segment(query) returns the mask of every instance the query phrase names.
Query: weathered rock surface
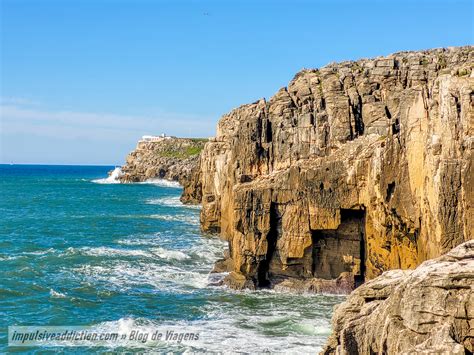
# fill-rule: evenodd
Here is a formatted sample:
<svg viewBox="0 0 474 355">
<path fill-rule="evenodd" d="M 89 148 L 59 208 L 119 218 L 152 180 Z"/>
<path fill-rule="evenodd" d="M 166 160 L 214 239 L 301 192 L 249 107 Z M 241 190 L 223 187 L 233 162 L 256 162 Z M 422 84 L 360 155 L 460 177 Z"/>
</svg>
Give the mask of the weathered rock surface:
<svg viewBox="0 0 474 355">
<path fill-rule="evenodd" d="M 159 178 L 178 182 L 182 185 L 187 185 L 192 175 L 193 169 L 197 169 L 199 162 L 199 156 L 204 145 L 207 139 L 172 138 L 156 141 L 139 141 L 135 150 L 127 156 L 126 163 L 122 168 L 122 174 L 119 179 L 123 182 L 140 182 L 155 178 Z M 193 196 L 190 192 L 186 196 Z M 194 189 L 198 192 L 200 190 Z"/>
<path fill-rule="evenodd" d="M 457 247 L 445 255 L 423 263 L 414 270 L 391 270 L 357 288 L 344 303 L 337 306 L 333 318 L 333 332 L 322 354 L 472 354 L 474 350 L 474 241 L 469 241 Z"/>
<path fill-rule="evenodd" d="M 472 151 L 474 147 L 474 53 L 473 46 L 415 52 L 403 52 L 384 57 L 332 64 L 320 69 L 300 71 L 286 88 L 282 88 L 268 102 L 264 99 L 242 106 L 223 116 L 218 124 L 216 137 L 205 145 L 197 168 L 182 198 L 193 200 L 202 195 L 201 225 L 204 230 L 218 232 L 229 242 L 229 259 L 233 267 L 227 283 L 234 287 L 259 287 L 295 284 L 295 280 L 322 285 L 321 280 L 335 280 L 342 275 L 352 274 L 354 286 L 389 269 L 412 269 L 425 260 L 435 257 L 472 238 L 474 225 Z M 331 291 L 337 284 L 329 283 Z"/>
</svg>

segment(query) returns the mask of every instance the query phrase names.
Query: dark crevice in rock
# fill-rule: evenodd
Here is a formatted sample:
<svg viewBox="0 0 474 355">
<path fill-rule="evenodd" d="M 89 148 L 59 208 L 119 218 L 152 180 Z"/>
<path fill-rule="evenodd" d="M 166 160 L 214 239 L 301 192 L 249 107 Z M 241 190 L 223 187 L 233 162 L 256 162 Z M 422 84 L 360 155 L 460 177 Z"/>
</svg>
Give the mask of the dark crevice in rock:
<svg viewBox="0 0 474 355">
<path fill-rule="evenodd" d="M 461 115 L 461 104 L 458 98 L 459 97 L 454 96 L 455 105 L 456 107 L 456 111 L 459 118 Z"/>
<path fill-rule="evenodd" d="M 399 120 L 400 119 L 396 118 L 394 123 L 392 123 L 392 134 L 394 134 L 394 135 L 399 133 L 400 131 L 400 125 Z"/>
<path fill-rule="evenodd" d="M 265 133 L 266 131 L 265 138 L 266 143 L 271 143 L 272 141 L 272 125 L 271 121 L 266 121 L 266 128 Z"/>
<path fill-rule="evenodd" d="M 382 301 L 388 298 L 386 297 L 364 297 L 364 301 L 367 303 L 369 303 L 375 301 Z"/>
<path fill-rule="evenodd" d="M 391 199 L 395 189 L 395 185 L 396 186 L 395 182 L 392 182 L 387 185 L 386 196 L 386 202 L 390 202 Z"/>
<path fill-rule="evenodd" d="M 355 126 L 354 125 L 354 130 L 355 138 L 364 134 L 364 124 L 362 116 L 362 101 L 359 95 L 356 105 L 352 104 L 352 112 L 354 116 Z"/>
<path fill-rule="evenodd" d="M 267 236 L 267 252 L 265 256 L 264 260 L 260 261 L 257 272 L 257 286 L 261 288 L 270 287 L 269 272 L 270 263 L 272 259 L 276 249 L 276 245 L 278 236 L 278 222 L 279 218 L 277 208 L 275 204 L 271 202 L 270 211 L 270 230 Z"/>
</svg>

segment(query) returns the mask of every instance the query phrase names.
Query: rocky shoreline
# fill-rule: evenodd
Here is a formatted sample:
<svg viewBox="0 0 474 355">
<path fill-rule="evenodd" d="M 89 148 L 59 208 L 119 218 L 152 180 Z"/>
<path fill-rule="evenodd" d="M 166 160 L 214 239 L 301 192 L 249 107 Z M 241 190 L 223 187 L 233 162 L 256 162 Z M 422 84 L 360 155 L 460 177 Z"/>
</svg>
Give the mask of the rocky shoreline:
<svg viewBox="0 0 474 355">
<path fill-rule="evenodd" d="M 208 139 L 194 138 L 187 138 L 167 137 L 167 139 L 152 141 L 139 141 L 136 148 L 127 156 L 125 165 L 121 169 L 121 174 L 118 179 L 123 183 L 138 182 L 142 182 L 147 180 L 156 178 L 178 182 L 183 186 L 192 174 L 193 176 L 193 169 L 196 169 L 199 159 L 200 153 Z"/>
</svg>

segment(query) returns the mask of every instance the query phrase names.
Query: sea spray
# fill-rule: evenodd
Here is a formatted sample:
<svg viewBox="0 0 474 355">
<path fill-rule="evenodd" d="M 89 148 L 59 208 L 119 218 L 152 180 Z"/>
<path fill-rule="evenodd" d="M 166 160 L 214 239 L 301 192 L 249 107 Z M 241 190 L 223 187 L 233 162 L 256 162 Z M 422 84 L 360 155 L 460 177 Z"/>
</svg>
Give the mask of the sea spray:
<svg viewBox="0 0 474 355">
<path fill-rule="evenodd" d="M 123 174 L 123 173 L 120 167 L 115 167 L 115 169 L 111 172 L 107 178 L 96 179 L 92 180 L 93 182 L 101 184 L 118 184 L 120 183 L 120 179 L 119 179 Z"/>
<path fill-rule="evenodd" d="M 124 174 L 121 167 L 116 167 L 108 174 L 110 175 L 106 178 L 93 179 L 92 182 L 100 184 L 119 184 L 122 182 L 120 179 Z M 136 182 L 136 184 L 148 184 L 168 188 L 181 189 L 181 185 L 177 181 L 173 181 L 159 178 L 151 178 L 140 182 Z M 129 185 L 134 183 L 128 182 Z"/>
</svg>

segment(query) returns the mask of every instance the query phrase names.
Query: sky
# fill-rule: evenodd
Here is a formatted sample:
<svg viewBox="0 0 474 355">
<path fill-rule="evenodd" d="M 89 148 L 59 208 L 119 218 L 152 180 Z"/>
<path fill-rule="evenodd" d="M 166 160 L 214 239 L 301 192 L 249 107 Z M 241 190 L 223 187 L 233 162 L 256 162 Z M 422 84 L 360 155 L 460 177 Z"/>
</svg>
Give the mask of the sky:
<svg viewBox="0 0 474 355">
<path fill-rule="evenodd" d="M 181 137 L 213 137 L 219 117 L 234 108 L 264 97 L 269 98 L 288 83 L 300 69 L 320 67 L 332 62 L 386 55 L 398 51 L 473 44 L 473 4 L 472 0 L 432 1 L 255 1 L 65 0 L 0 0 L 0 163 L 69 164 L 95 164 L 120 165 L 142 135 L 164 133 Z"/>
</svg>

